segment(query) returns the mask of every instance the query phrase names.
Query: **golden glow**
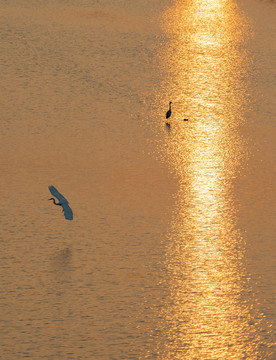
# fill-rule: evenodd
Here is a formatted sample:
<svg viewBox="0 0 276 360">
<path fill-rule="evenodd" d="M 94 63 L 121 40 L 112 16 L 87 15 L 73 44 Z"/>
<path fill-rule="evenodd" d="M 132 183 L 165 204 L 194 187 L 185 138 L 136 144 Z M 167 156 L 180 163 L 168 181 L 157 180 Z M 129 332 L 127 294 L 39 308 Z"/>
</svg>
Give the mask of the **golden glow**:
<svg viewBox="0 0 276 360">
<path fill-rule="evenodd" d="M 246 147 L 239 135 L 239 129 L 242 124 L 243 110 L 246 103 L 246 86 L 243 75 L 247 65 L 247 61 L 242 44 L 248 29 L 245 21 L 232 1 L 221 0 L 203 1 L 177 1 L 164 15 L 164 29 L 171 41 L 165 62 L 172 79 L 167 91 L 171 96 L 173 102 L 171 126 L 166 149 L 168 161 L 178 175 L 180 186 L 167 248 L 167 268 L 169 273 L 171 297 L 164 315 L 168 338 L 164 345 L 160 344 L 159 353 L 161 359 L 224 359 L 256 359 L 259 338 L 257 334 L 257 323 L 252 320 L 252 310 L 247 297 L 243 298 L 243 292 L 249 292 L 247 275 L 243 263 L 243 239 L 236 226 L 235 205 L 232 193 L 233 180 L 246 155 Z M 189 122 L 183 122 L 183 118 L 189 118 Z"/>
</svg>

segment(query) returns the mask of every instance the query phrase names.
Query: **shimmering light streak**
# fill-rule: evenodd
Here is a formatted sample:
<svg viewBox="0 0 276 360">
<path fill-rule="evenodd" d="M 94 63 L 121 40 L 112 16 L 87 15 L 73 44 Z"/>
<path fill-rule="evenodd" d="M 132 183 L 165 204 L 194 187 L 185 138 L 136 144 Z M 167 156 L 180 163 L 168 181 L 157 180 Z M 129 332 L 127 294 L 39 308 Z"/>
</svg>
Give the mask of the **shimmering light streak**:
<svg viewBox="0 0 276 360">
<path fill-rule="evenodd" d="M 216 0 L 203 2 L 195 0 L 190 2 L 178 1 L 164 14 L 164 29 L 171 39 L 169 56 L 165 59 L 168 70 L 174 80 L 167 91 L 174 100 L 174 117 L 171 121 L 171 130 L 168 137 L 167 152 L 167 159 L 179 177 L 180 187 L 167 248 L 167 266 L 170 280 L 171 298 L 164 313 L 168 339 L 165 347 L 160 346 L 160 359 L 244 359 L 256 359 L 259 338 L 256 321 L 252 321 L 252 305 L 249 300 L 250 296 L 250 289 L 243 261 L 243 239 L 236 225 L 236 206 L 232 191 L 232 185 L 236 174 L 246 157 L 246 144 L 238 133 L 243 121 L 243 110 L 247 100 L 244 76 L 248 65 L 247 58 L 242 46 L 247 35 L 248 27 L 246 21 L 238 11 L 236 5 L 231 1 Z M 182 121 L 185 114 L 189 119 L 188 123 Z"/>
</svg>

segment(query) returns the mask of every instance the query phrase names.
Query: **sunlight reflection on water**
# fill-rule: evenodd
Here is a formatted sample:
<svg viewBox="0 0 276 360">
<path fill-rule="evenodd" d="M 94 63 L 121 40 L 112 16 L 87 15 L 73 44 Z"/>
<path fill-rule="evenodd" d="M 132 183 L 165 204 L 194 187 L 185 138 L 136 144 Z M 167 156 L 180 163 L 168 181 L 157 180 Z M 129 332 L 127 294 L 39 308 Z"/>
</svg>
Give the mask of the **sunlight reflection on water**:
<svg viewBox="0 0 276 360">
<path fill-rule="evenodd" d="M 169 55 L 166 59 L 170 71 L 175 80 L 173 85 L 167 90 L 173 103 L 173 115 L 170 120 L 171 128 L 168 138 L 165 157 L 179 178 L 180 187 L 178 192 L 174 215 L 168 235 L 167 256 L 166 264 L 170 280 L 171 297 L 169 303 L 164 311 L 165 327 L 169 329 L 167 347 L 160 349 L 162 359 L 240 359 L 245 357 L 249 359 L 257 359 L 261 345 L 260 330 L 261 314 L 253 314 L 251 299 L 250 278 L 244 264 L 244 240 L 236 224 L 236 207 L 232 186 L 236 174 L 246 161 L 247 155 L 247 144 L 238 131 L 243 122 L 244 107 L 247 103 L 247 85 L 245 77 L 249 61 L 242 46 L 249 34 L 250 27 L 233 2 L 218 0 L 203 2 L 195 0 L 189 3 L 178 1 L 164 14 L 164 29 L 171 39 Z M 183 117 L 189 117 L 189 122 L 183 122 Z"/>
</svg>

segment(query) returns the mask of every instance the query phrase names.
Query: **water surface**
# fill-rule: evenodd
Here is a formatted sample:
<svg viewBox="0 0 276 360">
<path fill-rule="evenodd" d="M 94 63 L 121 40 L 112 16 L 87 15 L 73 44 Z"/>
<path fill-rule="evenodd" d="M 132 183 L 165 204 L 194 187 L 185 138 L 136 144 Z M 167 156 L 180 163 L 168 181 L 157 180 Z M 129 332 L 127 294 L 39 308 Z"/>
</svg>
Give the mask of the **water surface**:
<svg viewBox="0 0 276 360">
<path fill-rule="evenodd" d="M 9 0 L 1 3 L 2 76 L 1 83 L 1 266 L 1 358 L 9 360 L 22 358 L 49 359 L 275 359 L 275 248 L 274 244 L 275 176 L 275 3 L 267 1 L 191 1 L 127 2 L 53 1 L 30 2 Z M 74 221 L 65 221 L 60 209 L 47 201 L 51 183 L 69 200 L 74 213 Z M 165 115 L 170 100 L 172 102 L 171 130 L 165 128 Z"/>
</svg>

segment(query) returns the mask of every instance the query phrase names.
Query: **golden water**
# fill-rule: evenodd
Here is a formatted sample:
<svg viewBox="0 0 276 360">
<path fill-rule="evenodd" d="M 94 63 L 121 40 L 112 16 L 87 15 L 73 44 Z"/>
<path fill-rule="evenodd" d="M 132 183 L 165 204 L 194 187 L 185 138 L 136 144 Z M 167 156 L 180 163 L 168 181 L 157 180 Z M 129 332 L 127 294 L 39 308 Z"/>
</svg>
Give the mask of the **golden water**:
<svg viewBox="0 0 276 360">
<path fill-rule="evenodd" d="M 1 289 L 0 308 L 2 321 L 0 359 L 157 359 L 162 360 L 187 359 L 274 359 L 275 289 L 274 221 L 275 209 L 275 114 L 273 73 L 275 53 L 275 6 L 274 2 L 212 0 L 203 2 L 198 0 L 151 3 L 141 1 L 116 4 L 106 1 L 98 5 L 83 1 L 27 3 L 23 0 L 16 4 L 9 0 L 1 5 L 2 74 L 1 89 L 2 108 L 1 121 Z M 50 184 L 54 185 L 69 201 L 74 213 L 74 221 L 66 221 L 59 208 L 48 202 Z M 173 104 L 169 131 L 165 126 L 165 115 L 170 100 Z"/>
</svg>

